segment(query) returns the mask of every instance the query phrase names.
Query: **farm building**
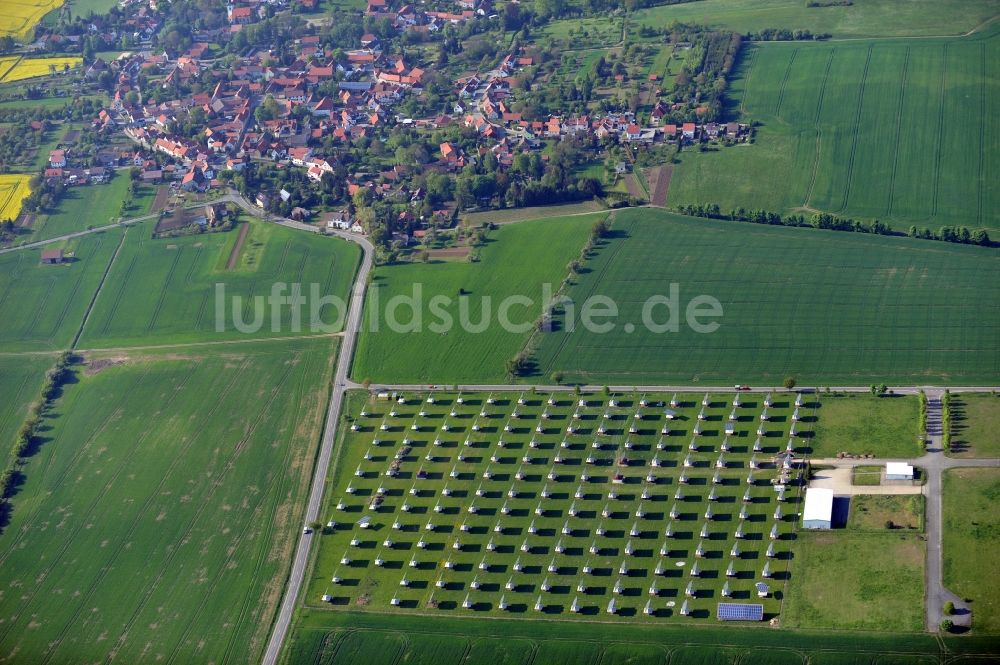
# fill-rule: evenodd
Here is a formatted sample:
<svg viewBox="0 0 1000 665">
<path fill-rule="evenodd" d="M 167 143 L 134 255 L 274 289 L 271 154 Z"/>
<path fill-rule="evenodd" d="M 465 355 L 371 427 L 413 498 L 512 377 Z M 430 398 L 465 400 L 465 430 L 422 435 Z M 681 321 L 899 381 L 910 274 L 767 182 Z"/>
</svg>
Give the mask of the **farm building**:
<svg viewBox="0 0 1000 665">
<path fill-rule="evenodd" d="M 886 480 L 913 480 L 914 476 L 914 466 L 901 462 L 888 462 L 886 465 Z"/>
<path fill-rule="evenodd" d="M 63 250 L 59 249 L 60 250 L 46 250 L 41 253 L 41 262 L 44 264 L 58 264 L 63 262 L 64 258 Z"/>
<path fill-rule="evenodd" d="M 803 528 L 810 529 L 831 529 L 833 498 L 833 490 L 824 488 L 808 488 L 806 493 L 805 504 L 803 512 Z"/>
</svg>

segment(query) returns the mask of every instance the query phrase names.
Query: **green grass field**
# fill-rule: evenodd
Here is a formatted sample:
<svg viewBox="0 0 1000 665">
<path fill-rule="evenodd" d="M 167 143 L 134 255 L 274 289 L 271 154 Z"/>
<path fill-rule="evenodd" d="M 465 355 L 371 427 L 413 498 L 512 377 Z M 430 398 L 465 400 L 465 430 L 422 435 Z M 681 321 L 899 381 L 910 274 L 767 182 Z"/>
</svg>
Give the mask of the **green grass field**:
<svg viewBox="0 0 1000 665">
<path fill-rule="evenodd" d="M 963 393 L 952 395 L 951 401 L 952 417 L 952 435 L 950 455 L 958 457 L 1000 457 L 1000 417 L 1000 398 L 992 394 L 973 394 Z"/>
<path fill-rule="evenodd" d="M 851 480 L 851 484 L 857 486 L 877 486 L 881 484 L 881 475 L 883 468 L 879 466 L 856 466 L 852 468 Z"/>
<path fill-rule="evenodd" d="M 896 528 L 919 531 L 923 531 L 924 519 L 924 496 L 919 495 L 852 495 L 847 528 L 854 530 L 887 532 L 886 523 L 891 520 Z"/>
<path fill-rule="evenodd" d="M 863 394 L 841 394 L 822 395 L 818 412 L 820 417 L 817 425 L 813 457 L 833 457 L 841 451 L 856 454 L 873 454 L 881 458 L 918 458 L 923 452 L 917 438 L 919 402 L 916 396 L 879 397 Z"/>
<path fill-rule="evenodd" d="M 805 443 L 811 424 L 795 423 L 793 399 L 782 394 L 767 408 L 763 396 L 740 396 L 736 407 L 733 394 L 701 395 L 674 395 L 679 405 L 670 408 L 671 394 L 554 396 L 525 394 L 408 394 L 404 403 L 356 394 L 349 405 L 350 432 L 345 433 L 323 518 L 341 525 L 324 533 L 304 600 L 308 606 L 456 616 L 544 616 L 565 620 L 705 623 L 713 620 L 725 586 L 734 602 L 762 602 L 768 617 L 779 614 L 799 502 L 795 468 L 785 472 L 771 460 L 791 442 L 794 452 Z M 759 601 L 752 584 L 764 580 L 776 591 Z M 788 485 L 787 493 L 776 493 L 771 483 L 781 477 Z M 356 524 L 365 517 L 373 521 L 368 528 Z"/>
<path fill-rule="evenodd" d="M 527 307 L 517 306 L 510 310 L 510 321 L 515 324 L 532 323 L 541 313 L 542 284 L 549 283 L 555 291 L 566 276 L 568 263 L 578 257 L 594 222 L 602 218 L 602 213 L 511 224 L 493 232 L 477 263 L 438 263 L 393 265 L 376 268 L 366 302 L 366 309 L 352 376 L 380 381 L 452 383 L 477 379 L 500 381 L 505 379 L 505 364 L 524 344 L 529 332 L 507 332 L 497 324 L 499 306 L 506 297 L 516 295 L 533 299 L 534 305 Z M 423 292 L 421 333 L 393 332 L 387 325 L 391 300 L 398 296 L 412 296 L 416 287 Z M 431 310 L 431 298 L 436 296 L 451 298 L 444 308 L 456 324 L 449 330 L 437 332 L 430 327 L 443 319 Z M 483 332 L 472 332 L 476 326 L 461 326 L 460 289 L 465 289 L 464 320 L 477 325 L 488 312 L 490 317 Z M 394 316 L 394 320 L 404 323 L 411 321 L 412 311 L 402 306 Z"/>
<path fill-rule="evenodd" d="M 796 30 L 807 29 L 815 33 L 828 33 L 838 37 L 857 37 L 959 34 L 969 31 L 997 14 L 997 6 L 988 0 L 956 1 L 912 0 L 902 3 L 891 0 L 856 0 L 848 6 L 808 7 L 803 0 L 702 0 L 682 4 L 658 6 L 634 12 L 629 23 L 634 28 L 644 24 L 659 28 L 674 22 L 704 24 L 744 33 L 769 28 Z"/>
<path fill-rule="evenodd" d="M 123 350 L 91 355 L 44 422 L 41 446 L 24 467 L 26 482 L 13 499 L 12 521 L 0 535 L 0 651 L 22 662 L 97 662 L 114 657 L 125 662 L 251 662 L 259 660 L 283 587 L 296 536 L 300 532 L 313 461 L 326 406 L 336 341 L 328 338 L 209 351 L 210 347 L 149 354 Z"/>
<path fill-rule="evenodd" d="M 671 204 L 717 203 L 726 211 L 739 206 L 783 212 L 817 210 L 871 219 L 879 218 L 906 232 L 910 224 L 936 229 L 942 225 L 961 225 L 1000 230 L 1000 196 L 992 185 L 1000 175 L 1000 121 L 995 104 L 1000 88 L 995 63 L 1000 62 L 1000 28 L 991 28 L 972 37 L 958 39 L 898 40 L 817 43 L 771 43 L 749 46 L 730 91 L 744 120 L 762 122 L 755 144 L 707 152 L 683 151 L 671 182 Z"/>
<path fill-rule="evenodd" d="M 946 587 L 961 596 L 972 601 L 974 633 L 995 635 L 1000 633 L 1000 562 L 996 556 L 1000 543 L 1000 530 L 996 518 L 996 505 L 1000 497 L 1000 472 L 994 469 L 953 469 L 945 472 L 943 487 L 943 551 L 944 557 L 943 580 Z"/>
<path fill-rule="evenodd" d="M 82 348 L 259 338 L 328 331 L 311 329 L 308 303 L 303 307 L 299 330 L 294 330 L 290 307 L 281 307 L 279 325 L 272 327 L 271 308 L 266 301 L 275 283 L 300 284 L 304 295 L 309 300 L 311 284 L 318 284 L 319 294 L 336 296 L 345 301 L 359 262 L 360 251 L 351 243 L 254 221 L 245 222 L 251 225 L 233 269 L 226 269 L 230 253 L 238 240 L 239 230 L 165 239 L 150 239 L 152 225 L 148 222 L 128 229 L 126 240 L 109 273 L 106 286 L 99 295 L 80 342 Z M 217 283 L 225 286 L 223 331 L 216 330 Z M 245 334 L 236 328 L 233 315 L 234 296 L 241 297 L 240 320 L 250 328 Z M 338 318 L 336 309 L 328 307 L 320 312 L 322 322 L 333 327 Z"/>
<path fill-rule="evenodd" d="M 542 377 L 564 371 L 566 380 L 631 385 L 659 382 L 704 382 L 711 386 L 739 382 L 779 384 L 786 375 L 796 376 L 801 385 L 854 385 L 878 379 L 887 383 L 992 382 L 1000 375 L 1000 340 L 993 332 L 1000 324 L 1000 310 L 982 307 L 984 302 L 1000 302 L 1000 256 L 994 250 L 936 242 L 696 219 L 646 209 L 615 212 L 614 236 L 585 265 L 585 272 L 568 294 L 575 305 L 575 329 L 569 333 L 565 316 L 557 316 L 557 331 L 541 334 L 537 359 Z M 643 325 L 642 308 L 652 295 L 669 296 L 671 283 L 678 285 L 677 332 L 655 332 Z M 694 298 L 705 294 L 721 302 L 723 317 L 700 321 L 721 324 L 715 332 L 701 334 L 686 325 L 685 311 Z M 617 304 L 618 313 L 608 334 L 586 329 L 580 314 L 590 296 L 606 296 Z M 667 307 L 657 306 L 649 312 L 655 324 L 667 323 Z"/>
<path fill-rule="evenodd" d="M 920 631 L 923 625 L 924 542 L 914 533 L 887 531 L 883 533 L 851 533 L 840 530 L 823 532 L 798 532 L 795 547 L 796 556 L 792 568 L 794 583 L 789 585 L 783 623 L 787 627 L 895 631 Z"/>
<path fill-rule="evenodd" d="M 118 222 L 121 204 L 127 196 L 129 181 L 127 174 L 118 173 L 109 183 L 68 188 L 53 213 L 36 215 L 31 228 L 31 235 L 24 238 L 30 241 L 47 239 L 83 230 L 91 226 L 98 227 Z M 146 210 L 140 211 L 127 211 L 126 216 L 145 214 Z"/>
<path fill-rule="evenodd" d="M 548 206 L 535 206 L 483 212 L 465 213 L 461 215 L 463 221 L 468 225 L 474 227 L 489 223 L 502 224 L 550 218 L 557 218 L 584 213 L 599 212 L 603 209 L 600 203 L 593 201 L 585 201 L 576 203 L 560 204 Z M 599 179 L 603 178 L 603 167 L 598 163 L 599 169 L 596 173 L 588 170 L 579 175 L 591 175 Z"/>
<path fill-rule="evenodd" d="M 61 248 L 74 255 L 70 262 L 59 265 L 40 265 L 41 249 L 22 250 L 0 255 L 0 274 L 5 275 L 0 287 L 0 344 L 6 352 L 67 349 L 82 324 L 84 315 L 121 240 L 121 230 L 110 230 L 50 245 L 45 248 Z"/>
</svg>

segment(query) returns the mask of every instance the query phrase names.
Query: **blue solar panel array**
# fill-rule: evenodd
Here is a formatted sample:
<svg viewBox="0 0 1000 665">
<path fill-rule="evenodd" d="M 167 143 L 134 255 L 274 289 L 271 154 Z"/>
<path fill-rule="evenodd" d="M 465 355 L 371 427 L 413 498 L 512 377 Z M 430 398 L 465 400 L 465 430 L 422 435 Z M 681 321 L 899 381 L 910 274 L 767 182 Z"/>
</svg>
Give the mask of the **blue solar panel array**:
<svg viewBox="0 0 1000 665">
<path fill-rule="evenodd" d="M 763 605 L 757 604 L 719 603 L 717 615 L 719 620 L 742 621 L 761 621 L 763 618 Z"/>
</svg>

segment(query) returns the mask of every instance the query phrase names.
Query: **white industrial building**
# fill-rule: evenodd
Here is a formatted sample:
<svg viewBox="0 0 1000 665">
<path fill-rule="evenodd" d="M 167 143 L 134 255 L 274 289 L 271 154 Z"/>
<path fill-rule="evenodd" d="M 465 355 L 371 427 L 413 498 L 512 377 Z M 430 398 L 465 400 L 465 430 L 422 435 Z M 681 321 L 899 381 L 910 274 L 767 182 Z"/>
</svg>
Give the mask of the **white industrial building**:
<svg viewBox="0 0 1000 665">
<path fill-rule="evenodd" d="M 914 467 L 904 462 L 887 462 L 885 480 L 914 480 Z"/>
<path fill-rule="evenodd" d="M 806 492 L 805 504 L 803 512 L 803 529 L 830 529 L 832 520 L 833 490 L 825 488 L 809 488 Z"/>
</svg>

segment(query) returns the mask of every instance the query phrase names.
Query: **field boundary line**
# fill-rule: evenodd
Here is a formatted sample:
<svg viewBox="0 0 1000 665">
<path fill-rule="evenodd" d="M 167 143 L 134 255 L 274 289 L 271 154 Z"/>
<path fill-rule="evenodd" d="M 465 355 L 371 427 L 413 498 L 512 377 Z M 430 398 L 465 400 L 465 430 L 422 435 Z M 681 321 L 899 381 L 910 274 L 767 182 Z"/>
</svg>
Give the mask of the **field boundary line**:
<svg viewBox="0 0 1000 665">
<path fill-rule="evenodd" d="M 66 317 L 70 308 L 76 297 L 78 291 L 83 280 L 77 279 L 67 301 L 55 323 L 48 338 L 50 341 L 54 338 Z M 96 245 L 92 250 L 90 256 L 92 256 L 98 252 L 104 241 L 103 235 L 98 241 Z"/>
<path fill-rule="evenodd" d="M 937 217 L 938 194 L 939 189 L 941 156 L 943 145 L 943 132 L 945 103 L 948 77 L 948 67 L 949 43 L 944 44 L 942 56 L 942 70 L 940 92 L 940 101 L 938 111 L 938 121 L 935 130 L 935 139 L 932 195 L 930 219 Z"/>
<path fill-rule="evenodd" d="M 859 97 L 852 133 L 852 143 L 846 179 L 846 184 L 841 206 L 835 212 L 841 212 L 847 209 L 852 189 L 852 184 L 854 176 L 854 167 L 856 159 L 856 152 L 859 141 L 860 133 L 860 124 L 862 113 L 864 106 L 864 101 L 867 79 L 867 75 L 869 70 L 873 46 L 869 46 L 860 82 Z"/>
<path fill-rule="evenodd" d="M 908 70 L 908 66 L 911 50 L 908 46 L 905 51 L 904 59 L 900 79 L 900 86 L 899 97 L 896 116 L 896 132 L 893 159 L 892 171 L 890 176 L 888 198 L 886 209 L 886 215 L 890 216 L 893 207 L 895 182 L 897 173 L 902 119 L 902 114 L 904 103 Z"/>
<path fill-rule="evenodd" d="M 809 207 L 811 200 L 819 168 L 819 164 L 822 153 L 822 129 L 820 123 L 823 105 L 825 101 L 827 87 L 833 60 L 837 50 L 835 46 L 831 50 L 824 73 L 823 79 L 814 115 L 814 127 L 816 132 L 815 147 L 815 151 L 809 185 L 803 203 L 803 207 Z"/>
<path fill-rule="evenodd" d="M 594 282 L 594 286 L 590 291 L 587 296 L 589 298 L 594 295 L 597 285 L 601 283 L 606 272 L 617 254 L 625 243 L 619 243 L 613 250 L 612 255 L 607 261 L 601 270 L 600 274 Z M 569 334 L 564 334 L 563 338 L 555 351 L 551 356 L 553 367 L 557 362 L 559 357 L 562 353 L 565 346 L 569 339 Z M 523 348 L 527 349 L 535 336 L 531 336 L 527 341 Z M 615 217 L 612 213 L 610 216 L 611 222 L 608 227 L 613 228 Z"/>
<path fill-rule="evenodd" d="M 120 352 L 184 348 L 191 348 L 205 346 L 251 344 L 265 342 L 286 342 L 298 340 L 342 337 L 344 332 L 322 333 L 275 337 L 256 337 L 245 339 L 240 338 L 224 340 L 192 342 L 169 344 L 103 347 L 99 347 L 77 350 L 82 353 L 105 353 Z M 21 355 L 16 353 L 6 354 L 0 353 L 0 355 Z M 58 352 L 30 352 L 50 354 Z"/>
<path fill-rule="evenodd" d="M 78 343 L 89 320 L 99 296 L 106 282 L 111 270 L 120 251 L 124 244 L 127 234 L 127 227 L 122 233 L 118 244 L 107 265 L 96 290 L 86 310 L 82 321 L 70 345 L 70 349 L 76 349 Z"/>
</svg>

